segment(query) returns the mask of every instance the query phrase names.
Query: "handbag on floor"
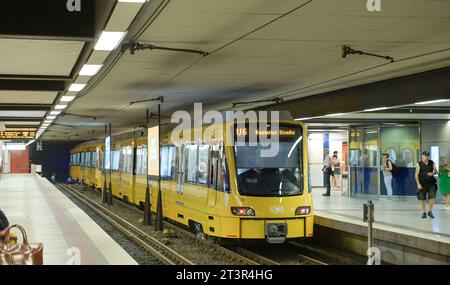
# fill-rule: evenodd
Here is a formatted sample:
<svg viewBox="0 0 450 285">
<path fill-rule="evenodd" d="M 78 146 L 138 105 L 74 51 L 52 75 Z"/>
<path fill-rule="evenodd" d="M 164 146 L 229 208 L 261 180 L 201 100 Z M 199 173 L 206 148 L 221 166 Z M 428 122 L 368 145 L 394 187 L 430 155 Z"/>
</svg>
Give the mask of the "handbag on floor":
<svg viewBox="0 0 450 285">
<path fill-rule="evenodd" d="M 12 225 L 6 229 L 3 244 L 0 245 L 0 265 L 43 265 L 43 243 L 35 244 L 29 244 L 26 232 L 22 226 L 18 225 Z M 12 228 L 17 228 L 21 231 L 23 238 L 23 243 L 14 245 L 9 244 L 10 236 L 10 232 Z"/>
</svg>

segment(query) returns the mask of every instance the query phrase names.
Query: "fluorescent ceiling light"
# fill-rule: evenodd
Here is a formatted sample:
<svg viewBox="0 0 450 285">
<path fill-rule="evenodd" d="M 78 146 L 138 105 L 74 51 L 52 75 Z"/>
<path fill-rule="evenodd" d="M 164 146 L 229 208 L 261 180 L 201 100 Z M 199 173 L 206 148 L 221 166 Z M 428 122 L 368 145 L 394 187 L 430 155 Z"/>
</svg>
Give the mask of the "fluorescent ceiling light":
<svg viewBox="0 0 450 285">
<path fill-rule="evenodd" d="M 99 70 L 101 69 L 102 65 L 94 64 L 85 64 L 82 68 L 79 74 L 79 75 L 84 76 L 93 76 L 98 73 Z"/>
<path fill-rule="evenodd" d="M 53 115 L 57 115 L 61 114 L 61 111 L 57 110 L 53 111 L 51 111 L 50 114 Z"/>
<path fill-rule="evenodd" d="M 325 117 L 329 117 L 338 116 L 344 115 L 344 113 L 333 113 L 335 114 L 331 114 L 325 115 Z"/>
<path fill-rule="evenodd" d="M 371 112 L 385 110 L 389 108 L 386 107 L 380 107 L 376 108 L 368 109 L 364 110 L 364 112 Z"/>
<path fill-rule="evenodd" d="M 62 104 L 61 105 L 57 105 L 56 104 L 55 109 L 60 110 L 64 109 L 69 105 Z"/>
<path fill-rule="evenodd" d="M 105 51 L 111 51 L 115 49 L 119 44 L 123 38 L 125 36 L 126 32 L 111 32 L 103 31 L 94 49 L 96 50 Z"/>
<path fill-rule="evenodd" d="M 69 89 L 69 91 L 76 92 L 82 91 L 86 85 L 87 84 L 75 84 L 75 83 L 71 85 Z"/>
<path fill-rule="evenodd" d="M 47 119 L 52 120 L 56 118 L 56 116 L 48 116 Z"/>
<path fill-rule="evenodd" d="M 48 120 L 44 121 L 45 124 L 49 124 L 53 122 L 53 120 Z"/>
<path fill-rule="evenodd" d="M 144 3 L 148 1 L 149 0 L 118 0 L 118 2 L 127 3 Z"/>
<path fill-rule="evenodd" d="M 76 97 L 77 96 L 62 96 L 60 100 L 62 102 L 69 102 L 73 101 Z"/>
<path fill-rule="evenodd" d="M 450 101 L 450 100 L 446 99 L 438 99 L 440 100 L 435 100 L 420 102 L 414 103 L 417 105 L 422 105 L 429 104 L 440 103 Z"/>
<path fill-rule="evenodd" d="M 313 119 L 312 117 L 307 117 L 305 118 L 300 118 L 294 120 L 296 121 L 303 121 Z"/>
</svg>

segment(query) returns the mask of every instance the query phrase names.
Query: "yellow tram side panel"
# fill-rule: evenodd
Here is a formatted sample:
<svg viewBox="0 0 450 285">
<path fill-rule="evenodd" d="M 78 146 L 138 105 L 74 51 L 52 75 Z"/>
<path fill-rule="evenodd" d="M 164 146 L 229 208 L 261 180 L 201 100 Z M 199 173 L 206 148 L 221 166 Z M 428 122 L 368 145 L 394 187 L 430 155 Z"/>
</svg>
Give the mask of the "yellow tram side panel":
<svg viewBox="0 0 450 285">
<path fill-rule="evenodd" d="M 185 183 L 183 195 L 177 194 L 177 183 L 174 181 L 162 183 L 164 216 L 188 226 L 189 219 L 201 224 L 206 234 L 213 236 L 228 238 L 253 238 L 264 239 L 265 223 L 284 221 L 288 226 L 288 238 L 313 236 L 313 209 L 308 216 L 295 216 L 295 209 L 300 206 L 312 206 L 312 196 L 309 191 L 308 178 L 304 182 L 303 195 L 290 197 L 264 197 L 254 197 L 240 196 L 237 191 L 233 151 L 232 147 L 226 147 L 226 153 L 229 169 L 229 178 L 231 186 L 231 193 L 227 193 L 210 189 L 202 185 Z M 230 206 L 251 207 L 258 213 L 255 218 L 241 218 L 232 215 Z M 304 140 L 303 157 L 304 176 L 308 177 L 307 145 Z M 266 211 L 271 207 L 278 207 L 283 205 L 283 213 L 275 214 Z M 156 211 L 156 195 L 152 195 L 152 209 Z M 152 194 L 157 191 L 156 184 L 152 183 Z M 301 123 L 295 123 L 303 126 L 303 137 L 306 138 L 306 129 Z"/>
</svg>

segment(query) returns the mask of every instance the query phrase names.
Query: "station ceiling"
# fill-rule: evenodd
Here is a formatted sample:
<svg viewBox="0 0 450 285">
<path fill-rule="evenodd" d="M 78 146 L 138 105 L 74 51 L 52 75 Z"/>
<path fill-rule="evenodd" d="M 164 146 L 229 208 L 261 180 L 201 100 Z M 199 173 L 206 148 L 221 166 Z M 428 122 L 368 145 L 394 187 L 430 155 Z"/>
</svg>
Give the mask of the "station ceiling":
<svg viewBox="0 0 450 285">
<path fill-rule="evenodd" d="M 145 108 L 156 113 L 156 103 L 129 104 L 133 102 L 164 96 L 163 113 L 169 116 L 176 110 L 192 111 L 194 101 L 204 103 L 204 109 L 229 110 L 235 102 L 265 99 L 278 97 L 291 100 L 383 80 L 450 66 L 450 1 L 408 0 L 382 1 L 382 12 L 368 12 L 365 1 L 357 0 L 245 0 L 155 0 L 140 4 L 111 1 L 96 12 L 96 33 L 92 39 L 35 39 L 7 36 L 0 37 L 0 79 L 11 80 L 11 73 L 17 79 L 64 79 L 63 90 L 46 90 L 29 88 L 25 90 L 0 90 L 0 104 L 48 105 L 47 113 L 36 113 L 27 122 L 41 123 L 63 95 L 72 95 L 77 97 L 42 135 L 42 139 L 93 139 L 103 136 L 104 125 L 111 122 L 114 133 L 120 133 L 145 124 Z M 108 53 L 94 51 L 94 44 L 103 30 L 128 32 L 121 43 L 134 42 L 180 49 L 189 49 L 207 52 L 207 56 L 191 53 L 161 50 L 137 51 L 134 55 L 127 51 L 121 52 L 119 47 Z M 392 63 L 382 58 L 358 55 L 342 56 L 342 45 L 348 45 L 355 49 L 395 58 Z M 84 63 L 104 65 L 95 76 L 79 76 L 75 74 Z M 72 82 L 87 85 L 80 92 L 67 92 Z M 244 109 L 258 107 L 262 104 L 250 104 L 238 108 Z M 415 103 L 404 97 L 405 105 Z M 23 123 L 29 117 L 22 115 Z"/>
</svg>

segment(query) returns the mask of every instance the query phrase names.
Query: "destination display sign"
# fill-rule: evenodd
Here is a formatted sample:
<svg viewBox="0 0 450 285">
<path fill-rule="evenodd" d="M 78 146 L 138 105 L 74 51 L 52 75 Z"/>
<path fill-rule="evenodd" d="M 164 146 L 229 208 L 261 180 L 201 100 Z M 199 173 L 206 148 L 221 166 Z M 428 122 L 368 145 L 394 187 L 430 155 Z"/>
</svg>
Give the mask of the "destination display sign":
<svg viewBox="0 0 450 285">
<path fill-rule="evenodd" d="M 20 139 L 35 139 L 36 135 L 36 132 L 34 131 L 0 131 L 0 138 L 1 140 Z"/>
<path fill-rule="evenodd" d="M 235 125 L 235 140 L 240 140 L 247 141 L 251 138 L 255 138 L 258 141 L 264 140 L 266 138 L 270 138 L 277 135 L 280 141 L 295 141 L 298 137 L 302 135 L 302 129 L 300 126 L 292 125 L 281 125 L 276 129 L 271 129 L 270 127 L 266 128 L 261 128 L 257 125 L 250 126 L 247 124 L 244 126 Z"/>
</svg>

